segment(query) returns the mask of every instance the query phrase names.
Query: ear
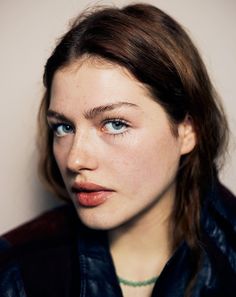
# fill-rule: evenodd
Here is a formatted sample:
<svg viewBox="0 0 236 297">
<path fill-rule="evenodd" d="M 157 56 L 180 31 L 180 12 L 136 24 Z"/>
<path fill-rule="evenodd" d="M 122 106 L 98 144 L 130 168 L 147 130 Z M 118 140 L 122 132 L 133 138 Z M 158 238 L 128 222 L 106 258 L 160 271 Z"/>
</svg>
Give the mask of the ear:
<svg viewBox="0 0 236 297">
<path fill-rule="evenodd" d="M 195 128 L 191 117 L 187 115 L 184 120 L 183 122 L 178 125 L 178 133 L 179 139 L 181 142 L 181 147 L 180 151 L 182 155 L 190 153 L 194 148 L 196 144 L 197 140 Z"/>
</svg>

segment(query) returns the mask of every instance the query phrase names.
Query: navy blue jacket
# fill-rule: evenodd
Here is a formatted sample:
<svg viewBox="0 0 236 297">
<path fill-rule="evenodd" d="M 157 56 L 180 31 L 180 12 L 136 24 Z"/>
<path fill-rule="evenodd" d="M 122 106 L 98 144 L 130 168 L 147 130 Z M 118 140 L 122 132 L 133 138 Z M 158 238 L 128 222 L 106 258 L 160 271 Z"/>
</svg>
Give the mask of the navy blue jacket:
<svg viewBox="0 0 236 297">
<path fill-rule="evenodd" d="M 89 230 L 80 223 L 76 213 L 72 206 L 64 206 L 43 215 L 37 219 L 16 229 L 2 237 L 0 241 L 0 297 L 121 297 L 122 295 L 116 276 L 112 260 L 109 252 L 106 232 Z M 202 248 L 203 260 L 196 281 L 192 297 L 236 297 L 236 198 L 225 188 L 218 183 L 215 188 L 210 192 L 203 210 L 201 223 L 202 231 Z M 189 279 L 192 271 L 191 250 L 183 241 L 163 270 L 155 285 L 152 296 L 165 297 L 183 297 Z"/>
</svg>

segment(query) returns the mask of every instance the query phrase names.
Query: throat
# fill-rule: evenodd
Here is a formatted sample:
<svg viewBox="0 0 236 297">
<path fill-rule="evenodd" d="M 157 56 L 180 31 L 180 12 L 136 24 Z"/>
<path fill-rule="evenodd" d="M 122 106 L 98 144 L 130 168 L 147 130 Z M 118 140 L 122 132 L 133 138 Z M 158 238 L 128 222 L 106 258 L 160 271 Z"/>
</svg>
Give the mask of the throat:
<svg viewBox="0 0 236 297">
<path fill-rule="evenodd" d="M 108 236 L 110 251 L 113 261 L 116 273 L 124 296 L 126 297 L 135 296 L 150 297 L 156 281 L 172 254 L 171 227 L 170 221 L 172 206 L 172 199 L 166 200 L 160 202 L 157 208 L 153 207 L 150 211 L 143 214 L 108 232 Z"/>
<path fill-rule="evenodd" d="M 162 222 L 162 224 L 154 228 L 152 223 L 150 227 L 146 226 L 149 231 L 143 232 L 142 228 L 135 229 L 124 226 L 121 228 L 109 232 L 109 236 L 110 250 L 117 276 L 119 280 L 122 290 L 126 292 L 126 296 L 138 296 L 140 295 L 135 294 L 139 291 L 144 293 L 140 296 L 151 296 L 149 294 L 154 286 L 157 279 L 171 255 L 171 246 L 169 233 L 168 222 Z"/>
</svg>

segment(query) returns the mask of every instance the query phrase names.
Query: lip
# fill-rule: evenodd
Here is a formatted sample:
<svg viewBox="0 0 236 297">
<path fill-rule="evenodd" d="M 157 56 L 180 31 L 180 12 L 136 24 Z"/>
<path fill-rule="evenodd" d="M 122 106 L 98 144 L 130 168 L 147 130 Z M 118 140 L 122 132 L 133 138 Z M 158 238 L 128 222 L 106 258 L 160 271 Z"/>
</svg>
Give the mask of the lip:
<svg viewBox="0 0 236 297">
<path fill-rule="evenodd" d="M 72 191 L 75 195 L 75 201 L 78 205 L 86 207 L 93 207 L 98 206 L 106 202 L 110 195 L 114 192 L 113 190 L 91 182 L 81 182 L 79 183 L 74 183 L 72 187 Z"/>
</svg>

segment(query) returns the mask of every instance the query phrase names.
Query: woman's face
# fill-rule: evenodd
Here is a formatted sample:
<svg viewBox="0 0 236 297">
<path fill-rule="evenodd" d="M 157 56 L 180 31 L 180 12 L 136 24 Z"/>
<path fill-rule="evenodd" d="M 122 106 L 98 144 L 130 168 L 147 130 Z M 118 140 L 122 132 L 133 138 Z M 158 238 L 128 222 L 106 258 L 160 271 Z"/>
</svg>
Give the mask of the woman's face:
<svg viewBox="0 0 236 297">
<path fill-rule="evenodd" d="M 169 213 L 175 194 L 175 180 L 181 155 L 185 154 L 191 151 L 195 143 L 194 133 L 190 121 L 186 121 L 178 126 L 178 136 L 174 136 L 170 128 L 170 124 L 164 109 L 151 98 L 144 86 L 123 68 L 105 61 L 90 60 L 80 60 L 63 69 L 56 72 L 53 80 L 50 105 L 48 112 L 48 121 L 54 132 L 53 150 L 57 163 L 70 196 L 82 221 L 89 227 L 97 229 L 111 229 L 128 222 L 150 216 L 164 216 L 165 213 Z"/>
</svg>

